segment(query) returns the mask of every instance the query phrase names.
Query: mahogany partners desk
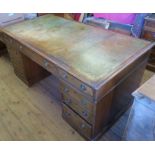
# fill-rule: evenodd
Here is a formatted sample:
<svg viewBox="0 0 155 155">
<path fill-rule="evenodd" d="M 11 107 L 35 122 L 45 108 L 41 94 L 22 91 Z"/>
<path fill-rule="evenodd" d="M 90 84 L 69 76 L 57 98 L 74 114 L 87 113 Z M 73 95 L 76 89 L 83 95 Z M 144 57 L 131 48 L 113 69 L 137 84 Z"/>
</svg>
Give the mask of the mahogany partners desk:
<svg viewBox="0 0 155 155">
<path fill-rule="evenodd" d="M 65 120 L 82 135 L 88 140 L 96 139 L 108 128 L 110 124 L 116 120 L 132 103 L 132 98 L 131 94 L 139 85 L 147 60 L 149 53 L 148 51 L 154 44 L 147 41 L 137 39 L 98 28 L 97 28 L 51 15 L 46 15 L 35 19 L 10 26 L 2 29 L 0 37 L 2 41 L 6 44 L 16 75 L 29 86 L 49 75 L 50 73 L 60 80 L 60 90 L 62 97 L 62 115 Z"/>
</svg>

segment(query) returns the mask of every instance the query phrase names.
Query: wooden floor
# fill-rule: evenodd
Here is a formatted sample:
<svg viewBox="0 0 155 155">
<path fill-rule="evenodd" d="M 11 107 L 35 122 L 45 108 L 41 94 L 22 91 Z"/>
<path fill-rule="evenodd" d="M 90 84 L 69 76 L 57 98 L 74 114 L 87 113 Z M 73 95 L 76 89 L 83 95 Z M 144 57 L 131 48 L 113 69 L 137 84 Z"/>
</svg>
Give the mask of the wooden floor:
<svg viewBox="0 0 155 155">
<path fill-rule="evenodd" d="M 19 79 L 15 75 L 12 67 L 10 61 L 7 56 L 2 56 L 0 59 L 0 140 L 84 140 L 80 135 L 61 118 L 61 104 L 55 101 L 52 96 L 55 88 L 50 87 L 51 83 L 51 76 L 34 85 L 33 87 L 29 88 Z M 127 120 L 129 111 L 123 115 L 114 125 L 111 129 L 110 129 L 102 136 L 100 140 L 120 140 Z M 145 80 L 152 76 L 152 73 L 147 71 L 145 74 L 144 79 Z"/>
</svg>

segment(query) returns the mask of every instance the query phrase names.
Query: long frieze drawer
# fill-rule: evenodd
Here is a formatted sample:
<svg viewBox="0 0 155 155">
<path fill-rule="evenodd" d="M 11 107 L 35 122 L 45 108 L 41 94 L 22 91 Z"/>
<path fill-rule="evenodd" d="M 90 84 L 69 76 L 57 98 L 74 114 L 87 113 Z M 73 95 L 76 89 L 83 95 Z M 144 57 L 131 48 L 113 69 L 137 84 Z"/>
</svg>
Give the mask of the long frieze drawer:
<svg viewBox="0 0 155 155">
<path fill-rule="evenodd" d="M 93 104 L 88 102 L 86 99 L 84 99 L 79 102 L 73 98 L 69 96 L 66 94 L 62 94 L 62 97 L 63 103 L 67 105 L 75 111 L 84 119 L 88 122 L 88 123 L 93 124 Z"/>
<path fill-rule="evenodd" d="M 83 93 L 88 94 L 88 95 L 93 96 L 93 92 L 92 88 L 91 88 L 85 84 L 74 77 L 63 70 L 59 69 L 59 74 L 61 78 L 77 88 L 78 89 Z"/>
<path fill-rule="evenodd" d="M 79 114 L 74 113 L 71 109 L 64 104 L 63 105 L 63 110 L 62 115 L 65 120 L 76 130 L 82 135 L 88 139 L 91 139 L 92 129 L 91 125 L 90 125 L 79 116 L 77 115 Z"/>
<path fill-rule="evenodd" d="M 42 66 L 44 68 L 50 72 L 55 75 L 57 75 L 57 70 L 56 66 L 45 58 L 44 58 L 30 49 L 26 47 L 25 46 L 20 44 L 21 43 L 17 43 L 16 46 L 17 46 L 16 49 L 20 51 L 22 53 L 27 56 L 38 64 Z"/>
</svg>

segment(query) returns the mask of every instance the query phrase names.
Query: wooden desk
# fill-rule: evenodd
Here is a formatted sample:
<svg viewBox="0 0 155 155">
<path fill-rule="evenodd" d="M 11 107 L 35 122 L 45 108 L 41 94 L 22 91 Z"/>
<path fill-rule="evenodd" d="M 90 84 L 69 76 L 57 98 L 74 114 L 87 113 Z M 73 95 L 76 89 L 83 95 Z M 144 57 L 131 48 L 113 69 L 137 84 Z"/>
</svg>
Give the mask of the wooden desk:
<svg viewBox="0 0 155 155">
<path fill-rule="evenodd" d="M 145 140 L 155 140 L 155 99 L 155 75 L 152 77 L 139 88 L 133 93 L 134 99 L 134 103 L 131 109 L 129 117 L 125 131 L 123 136 L 123 140 Z"/>
<path fill-rule="evenodd" d="M 16 75 L 30 86 L 34 83 L 47 76 L 51 73 L 60 80 L 60 90 L 62 98 L 62 115 L 65 120 L 82 135 L 87 139 L 96 139 L 131 105 L 133 99 L 131 94 L 139 85 L 147 61 L 148 51 L 153 45 L 152 43 L 116 33 L 75 22 L 51 15 L 46 15 L 36 19 L 24 22 L 4 28 L 2 31 L 1 37 L 8 49 Z"/>
</svg>

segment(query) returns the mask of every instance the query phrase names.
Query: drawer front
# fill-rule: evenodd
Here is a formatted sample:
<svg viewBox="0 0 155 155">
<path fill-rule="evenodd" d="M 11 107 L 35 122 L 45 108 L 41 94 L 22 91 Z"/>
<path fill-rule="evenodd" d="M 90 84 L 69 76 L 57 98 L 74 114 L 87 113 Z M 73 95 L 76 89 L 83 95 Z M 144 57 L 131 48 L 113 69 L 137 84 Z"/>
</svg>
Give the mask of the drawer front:
<svg viewBox="0 0 155 155">
<path fill-rule="evenodd" d="M 145 26 L 150 27 L 155 29 L 155 21 L 153 21 L 145 20 Z"/>
<path fill-rule="evenodd" d="M 22 75 L 24 73 L 23 64 L 22 55 L 18 52 L 20 51 L 17 51 L 13 48 L 9 47 L 7 48 L 11 59 L 12 65 L 13 63 L 14 69 L 15 69 L 22 72 Z"/>
<path fill-rule="evenodd" d="M 15 46 L 15 40 L 5 34 L 3 36 L 3 40 L 7 47 L 8 48 L 14 48 Z"/>
<path fill-rule="evenodd" d="M 90 139 L 91 139 L 92 127 L 78 115 L 75 113 L 68 107 L 64 104 L 63 105 L 63 111 L 62 115 L 65 120 L 76 130 L 82 135 L 87 138 Z"/>
<path fill-rule="evenodd" d="M 151 58 L 155 59 L 155 51 L 150 53 L 150 58 Z"/>
<path fill-rule="evenodd" d="M 66 82 L 61 81 L 60 84 L 60 92 L 66 96 L 68 96 L 72 98 L 78 102 L 79 103 L 81 103 L 81 106 L 85 107 L 90 110 L 91 110 L 94 105 L 92 101 L 91 102 L 91 98 L 87 98 L 82 94 L 77 91 L 77 90 L 70 86 L 65 83 Z"/>
<path fill-rule="evenodd" d="M 16 49 L 18 50 L 25 55 L 31 59 L 35 62 L 40 65 L 51 73 L 55 75 L 57 75 L 57 69 L 55 65 L 47 60 L 47 59 L 44 58 L 30 49 L 21 44 L 17 42 L 16 45 Z"/>
<path fill-rule="evenodd" d="M 2 39 L 6 45 L 10 47 L 11 46 L 13 46 L 15 41 L 13 40 L 15 39 L 13 39 L 9 36 L 7 34 L 3 34 L 2 37 Z"/>
<path fill-rule="evenodd" d="M 80 115 L 83 119 L 85 119 L 88 123 L 93 124 L 93 105 L 89 103 L 86 101 L 84 100 L 86 99 L 81 100 L 81 102 L 79 102 L 73 98 L 65 94 L 62 94 L 62 97 L 63 103 L 67 105 Z M 83 103 L 84 102 L 86 103 Z"/>
<path fill-rule="evenodd" d="M 83 93 L 87 94 L 91 96 L 93 96 L 93 92 L 92 88 L 91 88 L 85 84 L 74 77 L 66 72 L 60 69 L 59 70 L 59 75 L 61 78 L 62 79 L 74 86 Z"/>
<path fill-rule="evenodd" d="M 14 48 L 12 47 L 8 47 L 7 45 L 7 47 L 11 60 L 12 61 L 16 64 L 19 65 L 17 64 L 21 65 L 22 63 L 22 57 L 21 53 Z"/>
<path fill-rule="evenodd" d="M 155 58 L 151 58 L 153 57 L 149 58 L 148 63 L 153 64 L 151 65 L 155 65 Z"/>
<path fill-rule="evenodd" d="M 155 47 L 153 47 L 150 51 L 149 62 L 150 60 L 155 62 Z"/>
<path fill-rule="evenodd" d="M 155 32 L 152 32 L 144 30 L 142 36 L 144 38 L 150 40 L 155 41 Z"/>
</svg>

